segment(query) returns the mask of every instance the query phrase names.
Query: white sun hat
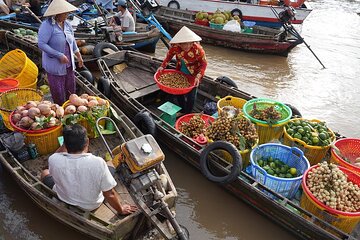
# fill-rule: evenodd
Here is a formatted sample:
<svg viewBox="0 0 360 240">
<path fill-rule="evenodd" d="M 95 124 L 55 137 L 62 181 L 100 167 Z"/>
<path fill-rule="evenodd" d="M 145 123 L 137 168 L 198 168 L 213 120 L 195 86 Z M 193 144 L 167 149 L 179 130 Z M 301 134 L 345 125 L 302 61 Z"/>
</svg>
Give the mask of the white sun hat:
<svg viewBox="0 0 360 240">
<path fill-rule="evenodd" d="M 172 44 L 177 43 L 194 42 L 200 41 L 202 40 L 200 36 L 199 36 L 187 27 L 185 26 L 183 26 L 175 35 L 170 42 Z"/>
<path fill-rule="evenodd" d="M 46 11 L 43 16 L 45 17 L 52 16 L 64 13 L 75 11 L 77 10 L 77 7 L 69 3 L 65 0 L 53 0 L 48 7 Z"/>
</svg>

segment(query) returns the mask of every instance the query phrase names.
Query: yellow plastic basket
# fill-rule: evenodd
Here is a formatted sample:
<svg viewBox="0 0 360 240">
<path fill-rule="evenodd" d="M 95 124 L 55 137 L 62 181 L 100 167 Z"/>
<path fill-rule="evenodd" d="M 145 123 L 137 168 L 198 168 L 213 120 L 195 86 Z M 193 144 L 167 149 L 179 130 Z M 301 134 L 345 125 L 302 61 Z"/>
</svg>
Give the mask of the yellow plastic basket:
<svg viewBox="0 0 360 240">
<path fill-rule="evenodd" d="M 243 112 L 255 125 L 258 134 L 259 140 L 259 144 L 267 143 L 275 140 L 279 140 L 282 135 L 284 130 L 283 126 L 289 121 L 292 115 L 292 112 L 290 108 L 284 104 L 270 99 L 256 98 L 257 99 L 252 99 L 246 102 L 243 107 Z M 260 120 L 253 118 L 250 114 L 253 109 L 255 104 L 256 104 L 257 109 L 262 110 L 268 107 L 273 106 L 281 115 L 281 119 L 275 124 L 270 125 L 265 121 Z"/>
<path fill-rule="evenodd" d="M 349 212 L 344 212 L 332 209 L 319 201 L 312 195 L 305 183 L 306 181 L 308 172 L 312 170 L 316 165 L 308 169 L 303 178 L 302 183 L 302 187 L 304 190 L 300 202 L 300 206 L 313 214 L 329 223 L 343 231 L 350 234 L 360 221 L 360 211 L 348 213 Z M 360 181 L 360 176 L 354 173 L 349 170 L 342 167 L 338 167 L 347 175 L 349 180 L 358 185 L 359 185 Z M 306 215 L 304 215 L 305 218 L 310 218 Z"/>
<path fill-rule="evenodd" d="M 31 61 L 23 51 L 19 49 L 11 50 L 0 59 L 0 79 L 7 78 L 16 78 L 19 82 L 19 87 L 24 87 L 33 84 L 38 75 L 38 69 L 35 63 Z"/>
<path fill-rule="evenodd" d="M 26 88 L 37 89 L 37 83 L 38 79 L 36 78 L 34 82 L 30 84 L 22 86 L 19 86 L 19 88 Z"/>
<path fill-rule="evenodd" d="M 28 88 L 20 88 L 18 89 L 14 89 L 4 92 L 0 94 L 0 113 L 3 119 L 3 121 L 5 125 L 8 129 L 13 130 L 9 120 L 9 115 L 10 117 L 11 112 L 15 110 L 17 106 L 21 106 L 25 105 L 28 101 L 42 101 L 43 99 L 43 95 L 41 91 L 36 90 Z"/>
<path fill-rule="evenodd" d="M 36 145 L 37 150 L 40 155 L 44 155 L 52 153 L 56 151 L 60 146 L 58 140 L 58 136 L 59 138 L 62 134 L 62 127 L 61 125 L 49 131 L 37 134 L 35 133 L 24 133 L 26 137 L 25 142 L 26 144 L 33 143 Z"/>
<path fill-rule="evenodd" d="M 283 128 L 284 134 L 283 140 L 283 144 L 289 146 L 293 147 L 297 147 L 302 150 L 309 161 L 309 162 L 311 166 L 316 164 L 320 162 L 326 155 L 329 149 L 330 149 L 330 145 L 326 146 L 314 146 L 306 144 L 305 142 L 296 138 L 291 137 L 288 133 L 287 133 L 285 125 Z M 331 141 L 335 141 L 336 138 L 334 133 L 328 128 L 329 131 L 331 135 Z M 292 122 L 298 120 L 306 120 L 302 118 L 296 118 L 289 120 Z M 321 122 L 320 120 L 314 119 L 313 120 L 309 120 L 307 121 L 314 122 Z"/>
<path fill-rule="evenodd" d="M 86 128 L 87 132 L 89 138 L 94 138 L 98 137 L 95 131 L 97 130 L 92 127 L 91 126 L 88 122 L 84 120 L 81 120 L 77 123 L 79 124 Z M 106 102 L 107 110 L 105 112 L 103 117 L 108 116 L 110 107 L 110 105 L 109 101 L 106 100 Z M 68 99 L 63 105 L 64 110 L 68 104 L 69 106 L 70 101 Z M 99 125 L 104 127 L 105 125 L 105 120 L 101 120 L 99 123 Z M 96 97 L 96 99 L 101 99 L 98 97 Z M 95 120 L 97 120 L 96 118 Z"/>
<path fill-rule="evenodd" d="M 220 116 L 222 111 L 222 107 L 227 106 L 233 106 L 241 111 L 244 105 L 247 101 L 244 99 L 236 97 L 230 96 L 226 96 L 218 101 L 217 103 L 218 115 Z"/>
</svg>

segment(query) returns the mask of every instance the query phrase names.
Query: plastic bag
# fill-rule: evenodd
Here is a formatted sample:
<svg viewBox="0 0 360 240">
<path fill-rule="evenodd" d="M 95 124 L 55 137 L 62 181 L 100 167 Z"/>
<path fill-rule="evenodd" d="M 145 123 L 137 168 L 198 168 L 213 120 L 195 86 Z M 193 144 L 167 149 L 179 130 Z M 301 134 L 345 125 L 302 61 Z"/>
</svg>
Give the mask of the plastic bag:
<svg viewBox="0 0 360 240">
<path fill-rule="evenodd" d="M 236 20 L 232 20 L 228 22 L 224 25 L 223 30 L 235 32 L 241 32 L 241 28 L 239 22 Z"/>
</svg>

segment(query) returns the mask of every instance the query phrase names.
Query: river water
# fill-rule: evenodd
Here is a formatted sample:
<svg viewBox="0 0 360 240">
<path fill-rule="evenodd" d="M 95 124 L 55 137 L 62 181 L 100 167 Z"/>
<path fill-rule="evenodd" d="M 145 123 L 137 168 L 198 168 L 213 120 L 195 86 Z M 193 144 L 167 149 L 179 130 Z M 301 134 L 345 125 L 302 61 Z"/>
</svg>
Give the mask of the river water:
<svg viewBox="0 0 360 240">
<path fill-rule="evenodd" d="M 310 2 L 313 11 L 298 30 L 326 67 L 322 67 L 304 44 L 296 47 L 287 58 L 246 53 L 229 49 L 204 45 L 209 64 L 206 74 L 213 77 L 225 75 L 236 81 L 240 89 L 259 97 L 266 97 L 289 103 L 297 107 L 305 118 L 314 118 L 326 121 L 331 129 L 349 137 L 360 137 L 360 128 L 358 124 L 360 95 L 358 79 L 360 75 L 360 16 L 356 14 L 360 9 L 360 0 L 318 0 Z M 189 230 L 192 239 L 232 239 L 254 240 L 263 239 L 295 239 L 295 237 L 219 187 L 206 180 L 201 173 L 182 161 L 180 157 L 165 149 L 166 157 L 165 163 L 178 190 L 179 196 L 177 208 L 177 220 Z M 0 240 L 7 239 L 86 239 L 86 237 L 54 220 L 39 209 L 32 202 L 17 186 L 15 182 L 5 173 L 0 174 Z M 155 56 L 163 58 L 166 52 L 165 48 L 160 42 Z"/>
</svg>

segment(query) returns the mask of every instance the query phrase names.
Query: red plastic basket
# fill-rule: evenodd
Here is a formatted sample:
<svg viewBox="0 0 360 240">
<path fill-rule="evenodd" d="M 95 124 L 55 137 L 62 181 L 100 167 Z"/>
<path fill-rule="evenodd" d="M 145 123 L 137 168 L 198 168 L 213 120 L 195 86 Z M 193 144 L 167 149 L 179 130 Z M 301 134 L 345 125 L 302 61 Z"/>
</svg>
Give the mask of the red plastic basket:
<svg viewBox="0 0 360 240">
<path fill-rule="evenodd" d="M 194 23 L 198 25 L 207 26 L 209 26 L 209 21 L 197 20 L 196 19 Z"/>
<path fill-rule="evenodd" d="M 340 151 L 343 156 L 350 160 L 350 162 L 354 162 L 356 158 L 360 157 L 360 139 L 354 138 L 344 138 L 336 141 L 334 144 Z M 334 149 L 331 149 L 332 162 L 334 162 L 353 171 L 354 171 L 359 174 L 360 174 L 360 167 L 358 167 L 345 161 L 344 159 L 340 157 Z"/>
<path fill-rule="evenodd" d="M 59 126 L 56 126 L 40 130 L 29 130 L 23 129 L 15 125 L 12 121 L 12 117 L 14 113 L 13 111 L 12 113 L 11 113 L 9 118 L 11 126 L 15 129 L 13 130 L 15 130 L 19 132 L 29 133 L 30 134 L 34 134 L 45 133 L 50 131 L 53 130 Z"/>
<path fill-rule="evenodd" d="M 313 165 L 315 166 L 310 167 L 304 174 L 302 181 L 302 187 L 303 189 L 310 198 L 311 200 L 324 209 L 329 212 L 335 215 L 350 216 L 360 216 L 360 209 L 356 212 L 345 212 L 341 211 L 331 208 L 318 200 L 314 196 L 309 189 L 306 183 L 307 177 L 308 177 L 308 173 L 319 166 L 317 165 Z M 360 176 L 351 171 L 344 167 L 339 166 L 339 169 L 343 172 L 348 176 L 348 180 L 354 183 L 355 184 L 360 185 Z"/>
<path fill-rule="evenodd" d="M 154 75 L 154 79 L 158 86 L 161 90 L 170 94 L 177 95 L 182 95 L 188 93 L 194 88 L 195 78 L 180 71 L 171 69 L 166 69 L 160 72 L 158 70 Z M 172 88 L 168 86 L 166 86 L 160 83 L 158 79 L 163 74 L 175 74 L 173 73 L 177 73 L 182 75 L 186 77 L 191 85 L 190 87 L 186 88 Z"/>
<path fill-rule="evenodd" d="M 0 92 L 4 92 L 18 87 L 19 85 L 19 84 L 18 80 L 10 78 L 4 78 L 6 79 L 1 79 L 0 82 Z"/>
<path fill-rule="evenodd" d="M 175 123 L 175 128 L 179 131 L 180 131 L 180 127 L 182 122 L 189 122 L 190 119 L 194 116 L 200 113 L 190 113 L 192 114 L 187 114 L 177 119 L 177 121 Z M 210 116 L 211 115 L 202 114 L 201 117 L 205 122 L 205 127 L 208 127 L 209 125 L 209 121 L 212 122 L 215 120 L 214 117 Z"/>
</svg>

